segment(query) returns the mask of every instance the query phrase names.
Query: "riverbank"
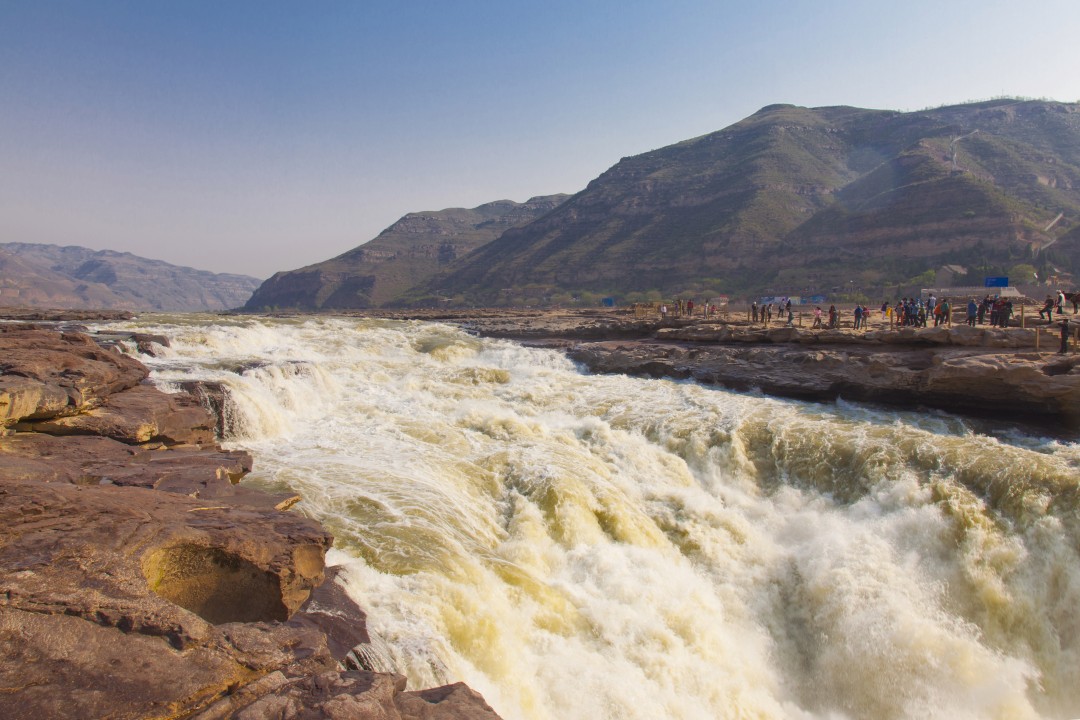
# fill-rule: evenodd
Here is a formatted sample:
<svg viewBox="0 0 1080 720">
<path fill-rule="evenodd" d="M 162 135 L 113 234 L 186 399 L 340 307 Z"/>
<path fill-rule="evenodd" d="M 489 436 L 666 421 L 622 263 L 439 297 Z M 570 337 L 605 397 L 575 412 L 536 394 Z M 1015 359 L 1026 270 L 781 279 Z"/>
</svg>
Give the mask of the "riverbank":
<svg viewBox="0 0 1080 720">
<path fill-rule="evenodd" d="M 223 450 L 213 434 L 217 421 L 192 393 L 167 394 L 147 384 L 148 368 L 132 357 L 101 345 L 83 333 L 10 322 L 0 326 L 0 649 L 0 715 L 6 718 L 223 718 L 240 717 L 497 719 L 479 695 L 460 684 L 416 692 L 406 692 L 403 676 L 371 672 L 353 649 L 367 641 L 363 611 L 348 598 L 324 565 L 333 537 L 318 523 L 288 509 L 302 499 L 290 493 L 270 494 L 238 485 L 253 463 L 247 452 Z M 121 342 L 150 351 L 168 338 L 109 335 L 100 339 L 107 347 Z M 104 318 L 58 314 L 51 321 L 90 321 Z"/>
</svg>

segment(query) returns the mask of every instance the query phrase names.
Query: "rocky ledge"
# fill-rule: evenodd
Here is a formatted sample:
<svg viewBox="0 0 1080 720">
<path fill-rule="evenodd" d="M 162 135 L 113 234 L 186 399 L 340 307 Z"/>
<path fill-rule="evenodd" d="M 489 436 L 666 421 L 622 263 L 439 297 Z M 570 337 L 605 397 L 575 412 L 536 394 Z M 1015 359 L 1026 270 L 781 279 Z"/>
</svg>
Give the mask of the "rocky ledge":
<svg viewBox="0 0 1080 720">
<path fill-rule="evenodd" d="M 888 404 L 903 407 L 928 407 L 968 414 L 1037 421 L 1072 431 L 1080 427 L 1080 355 L 1046 352 L 1046 346 L 1057 347 L 1058 338 L 1042 338 L 1042 351 L 1034 349 L 1034 330 L 959 327 L 859 333 L 837 330 L 816 332 L 784 327 L 771 330 L 694 327 L 659 332 L 653 339 L 630 342 L 608 341 L 576 344 L 567 350 L 570 357 L 596 372 L 690 379 L 740 390 L 756 389 L 771 395 L 818 401 L 844 399 Z"/>
<path fill-rule="evenodd" d="M 237 484 L 252 466 L 247 453 L 223 450 L 214 439 L 215 418 L 189 394 L 166 394 L 145 383 L 149 371 L 138 360 L 100 346 L 86 334 L 11 325 L 0 327 L 0 664 L 0 716 L 7 719 L 92 718 L 240 718 L 490 720 L 498 717 L 479 695 L 461 684 L 408 693 L 403 676 L 365 670 L 354 647 L 367 641 L 363 611 L 351 602 L 323 563 L 333 539 L 317 522 L 287 510 L 299 497 L 263 493 Z"/>
</svg>

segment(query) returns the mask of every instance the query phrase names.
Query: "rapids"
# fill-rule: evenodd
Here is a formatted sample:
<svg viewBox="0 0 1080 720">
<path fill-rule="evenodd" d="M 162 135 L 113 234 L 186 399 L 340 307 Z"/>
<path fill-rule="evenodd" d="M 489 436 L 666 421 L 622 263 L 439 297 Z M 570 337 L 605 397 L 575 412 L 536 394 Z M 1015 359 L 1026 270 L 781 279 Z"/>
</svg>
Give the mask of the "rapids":
<svg viewBox="0 0 1080 720">
<path fill-rule="evenodd" d="M 250 450 L 257 464 L 247 482 L 302 494 L 299 510 L 321 520 L 337 538 L 328 561 L 345 566 L 349 591 L 369 614 L 369 628 L 381 652 L 414 689 L 465 680 L 507 720 L 783 718 L 1080 718 L 1080 444 L 946 416 L 786 401 L 672 381 L 587 375 L 559 353 L 474 337 L 444 325 L 369 320 L 149 316 L 126 327 L 169 335 L 173 348 L 145 361 L 163 388 L 185 379 L 217 380 L 229 387 L 228 446 Z"/>
</svg>

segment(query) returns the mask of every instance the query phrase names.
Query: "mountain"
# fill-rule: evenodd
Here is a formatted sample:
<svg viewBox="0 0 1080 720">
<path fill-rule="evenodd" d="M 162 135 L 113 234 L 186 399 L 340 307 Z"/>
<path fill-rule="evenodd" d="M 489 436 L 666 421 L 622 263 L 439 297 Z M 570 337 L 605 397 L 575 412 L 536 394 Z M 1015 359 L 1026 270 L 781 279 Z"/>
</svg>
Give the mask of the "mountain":
<svg viewBox="0 0 1080 720">
<path fill-rule="evenodd" d="M 972 283 L 1020 264 L 1075 273 L 1080 270 L 1075 238 L 1080 222 L 1080 104 L 1004 99 L 914 112 L 871 110 L 848 107 L 807 108 L 773 104 L 726 129 L 622 160 L 549 213 L 473 251 L 406 295 L 416 304 L 447 296 L 476 304 L 514 303 L 584 292 L 620 295 L 781 292 L 788 294 L 862 290 L 872 296 L 945 264 L 963 266 Z"/>
<path fill-rule="evenodd" d="M 451 263 L 498 237 L 505 231 L 532 221 L 555 208 L 570 196 L 564 195 L 533 197 L 524 203 L 501 200 L 470 209 L 457 208 L 408 214 L 370 241 L 334 258 L 295 270 L 277 273 L 261 285 L 246 304 L 245 309 L 255 311 L 277 308 L 317 309 L 351 309 L 375 307 L 395 300 L 406 290 L 428 278 Z"/>
<path fill-rule="evenodd" d="M 0 243 L 0 306 L 50 307 L 163 311 L 217 311 L 241 307 L 260 283 L 257 278 L 232 274 L 217 274 L 108 250 L 98 251 L 80 247 L 22 243 Z"/>
</svg>

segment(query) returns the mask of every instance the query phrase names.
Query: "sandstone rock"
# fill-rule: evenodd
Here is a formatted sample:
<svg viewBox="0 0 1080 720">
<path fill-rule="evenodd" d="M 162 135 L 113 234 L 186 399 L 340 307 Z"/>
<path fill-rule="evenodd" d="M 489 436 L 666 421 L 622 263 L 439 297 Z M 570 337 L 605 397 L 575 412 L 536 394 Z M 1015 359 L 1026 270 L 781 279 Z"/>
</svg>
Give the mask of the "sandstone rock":
<svg viewBox="0 0 1080 720">
<path fill-rule="evenodd" d="M 403 720 L 497 720 L 498 716 L 487 704 L 479 693 L 475 692 L 462 683 L 416 692 L 404 692 L 397 698 Z"/>
<path fill-rule="evenodd" d="M 186 444 L 198 445 L 213 443 L 216 420 L 195 398 L 185 393 L 167 394 L 150 385 L 140 385 L 111 395 L 101 400 L 100 406 L 77 415 L 56 418 L 37 422 L 20 424 L 19 429 L 56 435 L 98 435 L 134 444 L 156 441 L 169 445 Z"/>
<path fill-rule="evenodd" d="M 167 336 L 156 334 L 132 332 L 97 332 L 94 336 L 95 341 L 104 348 L 117 348 L 125 343 L 134 345 L 138 353 L 153 356 L 158 356 L 162 349 L 171 347 L 171 342 Z"/>
<path fill-rule="evenodd" d="M 3 687 L 34 690 L 0 697 L 0 715 L 7 717 L 147 717 L 172 708 L 195 707 L 239 683 L 281 666 L 333 666 L 321 632 L 280 624 L 303 603 L 322 575 L 323 555 L 331 539 L 316 523 L 294 514 L 232 507 L 221 508 L 184 496 L 135 488 L 77 486 L 8 479 L 0 484 L 0 522 L 4 528 L 4 543 L 0 550 L 0 610 L 0 642 L 6 657 L 32 661 L 3 663 Z M 117 677 L 117 664 L 132 671 Z"/>
<path fill-rule="evenodd" d="M 405 692 L 405 678 L 399 675 L 382 674 L 363 671 L 327 672 L 312 676 L 291 680 L 280 673 L 275 673 L 245 687 L 196 716 L 194 720 L 220 720 L 225 717 L 240 720 L 263 720 L 270 718 L 291 720 L 498 720 L 498 716 L 479 695 L 461 683 L 417 692 Z"/>
<path fill-rule="evenodd" d="M 648 342 L 630 343 L 583 343 L 570 350 L 569 356 L 594 371 L 693 379 L 741 390 L 757 389 L 770 394 L 812 400 L 847 399 L 888 403 L 911 407 L 921 405 L 955 411 L 1054 421 L 1076 426 L 1080 421 L 1080 356 L 1060 356 L 1050 353 L 1015 353 L 953 348 L 882 349 L 860 346 L 807 347 L 794 344 L 735 346 L 682 346 Z"/>
<path fill-rule="evenodd" d="M 78 333 L 61 333 L 44 330 L 0 331 L 0 417 L 6 427 L 22 420 L 36 420 L 67 416 L 97 407 L 109 395 L 137 385 L 148 376 L 148 370 L 135 359 L 101 349 L 88 336 Z"/>
<path fill-rule="evenodd" d="M 50 385 L 12 375 L 5 375 L 0 378 L 0 420 L 3 426 L 10 426 L 25 418 L 54 417 L 72 411 L 70 394 L 58 385 Z"/>
<path fill-rule="evenodd" d="M 327 568 L 325 581 L 313 589 L 307 601 L 289 621 L 289 625 L 317 628 L 326 634 L 328 647 L 334 658 L 348 665 L 348 656 L 357 646 L 370 643 L 366 625 L 366 614 L 348 595 L 339 581 L 340 567 Z"/>
<path fill-rule="evenodd" d="M 58 437 L 36 433 L 18 433 L 0 440 L 0 480 L 32 480 L 82 485 L 109 485 L 155 489 L 213 501 L 217 504 L 238 505 L 268 509 L 286 509 L 300 500 L 298 495 L 287 493 L 269 493 L 235 484 L 251 470 L 251 456 L 243 451 L 223 451 L 215 447 L 133 447 L 108 438 L 89 436 Z"/>
</svg>

